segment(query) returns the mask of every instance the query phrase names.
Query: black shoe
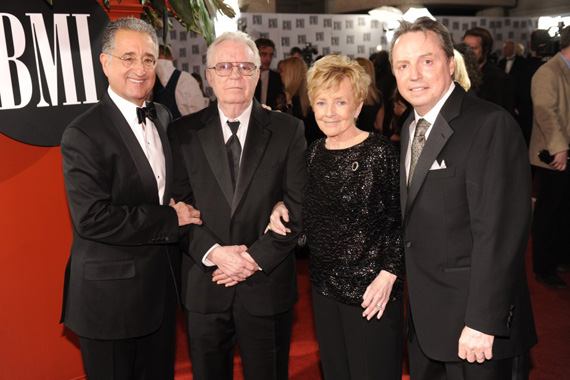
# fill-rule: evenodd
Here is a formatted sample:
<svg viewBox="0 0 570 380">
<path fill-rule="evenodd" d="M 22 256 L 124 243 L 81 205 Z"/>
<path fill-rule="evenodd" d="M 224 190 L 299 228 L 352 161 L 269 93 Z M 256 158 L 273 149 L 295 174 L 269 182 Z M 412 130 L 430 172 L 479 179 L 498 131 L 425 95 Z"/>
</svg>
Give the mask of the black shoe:
<svg viewBox="0 0 570 380">
<path fill-rule="evenodd" d="M 554 289 L 566 289 L 567 285 L 556 273 L 551 273 L 553 274 L 543 275 L 536 274 L 536 280 L 548 287 Z"/>
<path fill-rule="evenodd" d="M 556 267 L 556 271 L 558 272 L 565 273 L 570 272 L 570 264 L 560 264 Z"/>
</svg>

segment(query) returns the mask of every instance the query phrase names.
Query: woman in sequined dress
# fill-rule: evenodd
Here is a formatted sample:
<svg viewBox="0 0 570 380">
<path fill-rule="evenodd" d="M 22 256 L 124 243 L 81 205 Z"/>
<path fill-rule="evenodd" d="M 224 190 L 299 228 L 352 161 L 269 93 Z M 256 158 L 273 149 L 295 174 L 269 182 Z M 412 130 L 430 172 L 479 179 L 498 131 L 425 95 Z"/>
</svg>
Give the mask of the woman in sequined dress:
<svg viewBox="0 0 570 380">
<path fill-rule="evenodd" d="M 346 57 L 333 55 L 322 58 L 308 71 L 308 92 L 318 126 L 327 137 L 314 142 L 307 151 L 308 179 L 303 210 L 304 229 L 310 252 L 310 271 L 316 331 L 325 380 L 401 379 L 403 331 L 403 303 L 402 298 L 404 270 L 399 197 L 399 167 L 397 150 L 385 137 L 358 129 L 355 124 L 367 93 L 370 78 L 358 63 Z M 269 227 L 273 232 L 283 234 L 287 231 L 281 220 L 288 221 L 287 209 L 281 204 L 276 207 L 271 217 Z"/>
</svg>

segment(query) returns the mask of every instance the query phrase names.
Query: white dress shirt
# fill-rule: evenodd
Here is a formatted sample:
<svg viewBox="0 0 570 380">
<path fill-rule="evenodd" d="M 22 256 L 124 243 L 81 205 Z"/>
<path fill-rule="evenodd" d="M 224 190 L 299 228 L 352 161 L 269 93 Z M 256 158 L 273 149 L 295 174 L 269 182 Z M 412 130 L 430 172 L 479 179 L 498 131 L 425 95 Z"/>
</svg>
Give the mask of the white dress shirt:
<svg viewBox="0 0 570 380">
<path fill-rule="evenodd" d="M 431 124 L 427 130 L 426 129 L 425 138 L 426 143 L 432 128 L 443 106 L 455 88 L 455 84 L 453 81 L 449 89 L 442 98 L 438 101 L 434 107 L 423 116 L 419 115 L 414 108 L 414 116 L 415 120 L 409 125 L 409 139 L 408 143 L 405 163 L 406 175 L 406 181 L 408 181 L 411 157 L 411 148 L 415 132 L 415 130 L 418 120 L 422 118 Z"/>
<path fill-rule="evenodd" d="M 242 155 L 244 150 L 247 133 L 252 110 L 253 102 L 250 103 L 250 104 L 238 118 L 234 119 L 230 119 L 224 115 L 223 111 L 218 107 L 218 110 L 224 139 L 224 143 L 226 143 L 232 135 L 231 129 L 227 123 L 227 121 L 239 121 L 240 123 L 238 130 L 236 135 L 241 145 L 242 149 Z M 212 250 L 220 245 L 215 243 L 205 254 L 202 259 L 202 263 L 206 266 L 215 266 L 215 264 L 206 258 Z M 241 155 L 240 157 L 240 163 L 241 161 Z"/>
<path fill-rule="evenodd" d="M 163 149 L 159 134 L 153 122 L 147 118 L 144 124 L 139 124 L 136 109 L 138 106 L 123 98 L 118 95 L 109 87 L 108 92 L 110 97 L 122 114 L 129 125 L 147 158 L 154 174 L 157 182 L 159 201 L 162 205 L 165 189 L 165 178 L 166 174 L 165 167 L 165 161 Z"/>
</svg>

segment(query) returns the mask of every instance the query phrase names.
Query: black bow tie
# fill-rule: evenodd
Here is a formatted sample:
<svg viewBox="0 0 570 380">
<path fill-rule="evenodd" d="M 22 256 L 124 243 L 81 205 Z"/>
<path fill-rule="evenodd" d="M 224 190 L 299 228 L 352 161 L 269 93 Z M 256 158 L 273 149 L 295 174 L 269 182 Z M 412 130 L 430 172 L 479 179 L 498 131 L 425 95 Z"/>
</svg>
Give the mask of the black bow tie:
<svg viewBox="0 0 570 380">
<path fill-rule="evenodd" d="M 155 106 L 153 102 L 148 102 L 148 103 L 147 107 L 142 107 L 144 108 L 137 107 L 136 112 L 137 112 L 138 122 L 140 124 L 144 123 L 146 118 L 153 120 L 157 119 L 157 114 Z"/>
</svg>

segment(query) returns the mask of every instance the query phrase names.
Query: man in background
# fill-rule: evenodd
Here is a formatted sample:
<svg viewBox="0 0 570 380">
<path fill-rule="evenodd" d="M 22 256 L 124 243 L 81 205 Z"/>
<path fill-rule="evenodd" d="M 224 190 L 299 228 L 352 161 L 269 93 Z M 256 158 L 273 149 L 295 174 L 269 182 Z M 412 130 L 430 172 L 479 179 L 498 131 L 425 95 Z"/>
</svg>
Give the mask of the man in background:
<svg viewBox="0 0 570 380">
<path fill-rule="evenodd" d="M 153 100 L 166 106 L 170 111 L 174 119 L 187 114 L 193 113 L 205 108 L 205 103 L 203 94 L 197 81 L 187 72 L 176 69 L 173 64 L 174 59 L 171 47 L 167 45 L 160 45 L 156 69 L 157 77 L 153 90 Z"/>
<path fill-rule="evenodd" d="M 275 52 L 275 45 L 272 40 L 265 38 L 260 38 L 254 41 L 259 51 L 260 60 L 261 64 L 260 69 L 260 79 L 255 90 L 255 98 L 261 103 L 275 109 L 279 94 L 283 92 L 283 85 L 280 74 L 270 69 Z"/>
<path fill-rule="evenodd" d="M 561 33 L 560 44 L 561 51 L 538 69 L 532 79 L 532 97 L 534 113 L 534 121 L 529 152 L 531 164 L 536 166 L 537 188 L 537 197 L 535 206 L 533 226 L 533 263 L 537 280 L 552 289 L 566 289 L 567 285 L 556 272 L 561 271 L 570 271 L 570 189 L 570 176 L 568 172 L 568 153 L 570 138 L 570 27 L 566 27 Z M 544 162 L 540 159 L 539 153 L 544 150 L 551 157 Z"/>
<path fill-rule="evenodd" d="M 515 116 L 515 81 L 488 59 L 493 49 L 493 38 L 491 34 L 487 29 L 479 27 L 475 27 L 466 31 L 463 42 L 470 46 L 476 54 L 483 77 L 483 83 L 476 92 L 478 97 L 484 99 L 501 106 L 512 115 Z"/>
<path fill-rule="evenodd" d="M 109 82 L 108 90 L 97 104 L 76 119 L 65 129 L 61 143 L 64 177 L 68 203 L 73 225 L 73 242 L 65 276 L 63 304 L 61 321 L 78 335 L 86 374 L 89 380 L 117 380 L 174 379 L 174 345 L 180 257 L 175 243 L 179 240 L 179 226 L 200 222 L 198 213 L 185 203 L 174 203 L 170 198 L 172 179 L 172 160 L 165 128 L 171 120 L 168 110 L 163 105 L 145 102 L 152 89 L 156 76 L 155 70 L 158 42 L 154 29 L 142 20 L 134 18 L 123 18 L 111 22 L 104 30 L 100 62 Z"/>
</svg>

